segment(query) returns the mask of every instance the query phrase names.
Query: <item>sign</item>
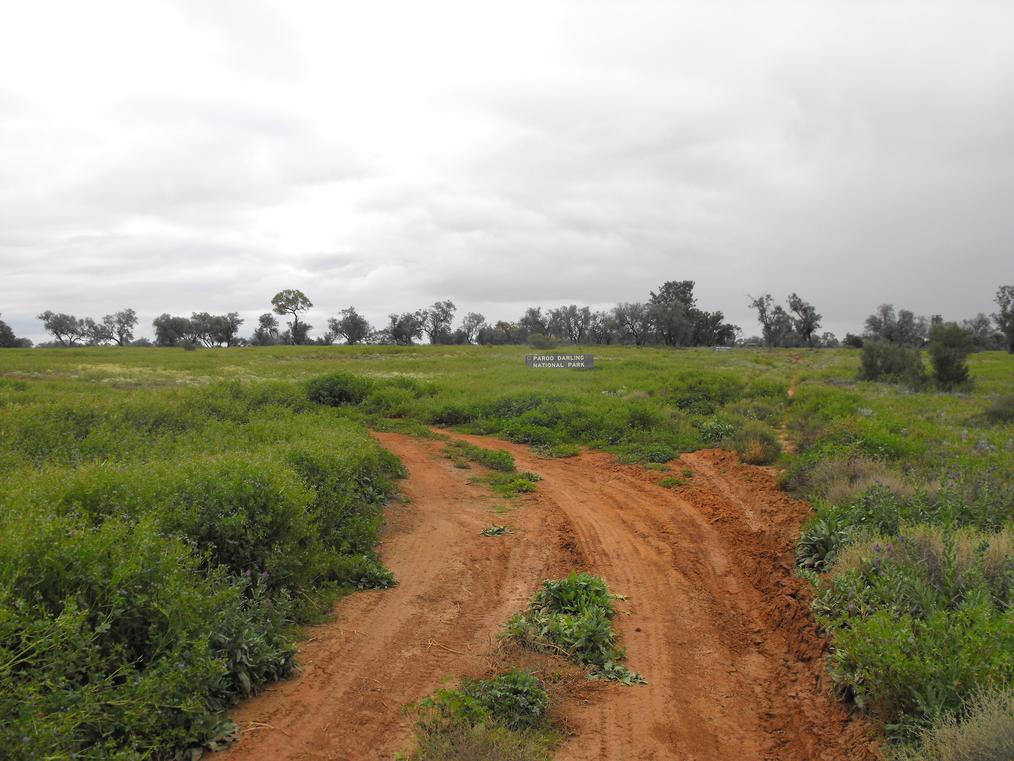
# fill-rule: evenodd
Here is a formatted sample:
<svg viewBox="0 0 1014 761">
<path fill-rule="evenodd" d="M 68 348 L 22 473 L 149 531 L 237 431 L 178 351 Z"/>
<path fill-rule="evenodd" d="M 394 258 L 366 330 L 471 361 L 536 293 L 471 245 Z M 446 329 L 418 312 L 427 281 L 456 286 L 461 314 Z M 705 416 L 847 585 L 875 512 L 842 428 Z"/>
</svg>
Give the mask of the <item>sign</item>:
<svg viewBox="0 0 1014 761">
<path fill-rule="evenodd" d="M 535 355 L 525 355 L 526 367 L 533 368 L 578 369 L 592 369 L 594 365 L 594 358 L 592 354 L 539 354 Z"/>
</svg>

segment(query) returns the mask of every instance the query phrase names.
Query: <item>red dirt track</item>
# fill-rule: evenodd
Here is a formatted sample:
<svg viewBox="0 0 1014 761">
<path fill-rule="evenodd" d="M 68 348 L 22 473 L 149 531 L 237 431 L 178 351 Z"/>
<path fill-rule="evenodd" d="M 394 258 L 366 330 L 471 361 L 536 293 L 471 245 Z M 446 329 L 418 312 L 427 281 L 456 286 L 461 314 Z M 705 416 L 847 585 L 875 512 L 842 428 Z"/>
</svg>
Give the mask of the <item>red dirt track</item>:
<svg viewBox="0 0 1014 761">
<path fill-rule="evenodd" d="M 617 464 L 611 456 L 595 452 L 568 459 L 541 459 L 523 447 L 480 437 L 454 435 L 482 446 L 509 449 L 520 468 L 542 474 L 537 493 L 503 517 L 495 515 L 488 491 L 467 481 L 476 471 L 460 470 L 440 455 L 441 443 L 381 432 L 376 438 L 402 459 L 410 474 L 402 489 L 411 502 L 390 507 L 381 554 L 400 582 L 396 589 L 358 593 L 339 602 L 336 621 L 312 628 L 300 649 L 301 674 L 239 707 L 234 717 L 242 729 L 240 742 L 215 758 L 224 761 L 388 759 L 411 746 L 411 719 L 402 708 L 461 675 L 480 673 L 500 624 L 524 605 L 541 580 L 583 569 L 603 576 L 613 591 L 627 596 L 617 620 L 629 665 L 649 680 L 642 686 L 603 685 L 571 698 L 560 709 L 570 733 L 554 756 L 561 760 L 800 761 L 860 761 L 878 757 L 864 726 L 833 699 L 823 666 L 824 646 L 809 615 L 806 586 L 792 576 L 792 543 L 808 507 L 779 491 L 769 470 L 740 464 L 735 455 L 712 449 L 682 456 L 673 472 L 689 468 L 695 473 L 679 493 L 656 485 L 662 474 Z M 516 532 L 505 537 L 481 538 L 479 530 L 493 522 L 511 524 Z"/>
</svg>

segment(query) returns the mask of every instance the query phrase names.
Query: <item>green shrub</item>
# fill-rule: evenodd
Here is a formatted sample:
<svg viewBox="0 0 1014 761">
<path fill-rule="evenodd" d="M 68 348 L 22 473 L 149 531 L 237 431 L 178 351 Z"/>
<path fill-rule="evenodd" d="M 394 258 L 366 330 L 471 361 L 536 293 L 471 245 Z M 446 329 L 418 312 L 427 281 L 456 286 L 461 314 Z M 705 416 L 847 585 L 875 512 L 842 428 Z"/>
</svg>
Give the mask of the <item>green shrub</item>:
<svg viewBox="0 0 1014 761">
<path fill-rule="evenodd" d="M 506 473 L 513 473 L 516 469 L 515 462 L 511 453 L 505 450 L 483 448 L 461 440 L 453 440 L 446 445 L 445 449 L 452 457 L 458 457 L 473 461 L 490 469 Z"/>
<path fill-rule="evenodd" d="M 544 350 L 556 348 L 559 342 L 555 337 L 545 335 L 540 333 L 533 333 L 528 336 L 528 345 L 536 349 L 540 349 Z"/>
<path fill-rule="evenodd" d="M 534 675 L 527 671 L 510 671 L 492 679 L 482 680 L 466 680 L 461 689 L 464 694 L 478 701 L 495 721 L 511 729 L 533 729 L 543 724 L 549 703 L 549 698 L 543 685 Z"/>
<path fill-rule="evenodd" d="M 736 431 L 732 437 L 733 446 L 744 463 L 760 465 L 773 463 L 781 452 L 781 448 L 776 431 L 769 426 L 759 421 L 747 420 Z"/>
<path fill-rule="evenodd" d="M 311 401 L 328 406 L 339 406 L 351 404 L 358 404 L 367 398 L 374 384 L 369 379 L 342 372 L 336 372 L 326 375 L 317 377 L 307 381 L 306 388 L 308 397 Z"/>
<path fill-rule="evenodd" d="M 989 424 L 1008 424 L 1014 422 L 1014 394 L 999 397 L 977 417 L 981 420 Z"/>
<path fill-rule="evenodd" d="M 877 340 L 867 340 L 861 349 L 861 363 L 859 375 L 860 380 L 879 381 L 908 384 L 917 387 L 924 384 L 926 376 L 925 368 L 919 349 Z"/>
<path fill-rule="evenodd" d="M 724 405 L 740 398 L 745 387 L 744 381 L 737 375 L 715 371 L 686 371 L 676 375 L 672 380 L 665 394 L 668 399 L 680 409 L 694 414 L 711 415 Z"/>
<path fill-rule="evenodd" d="M 579 664 L 595 667 L 597 674 L 629 684 L 643 682 L 643 677 L 622 667 L 623 651 L 617 647 L 617 636 L 611 623 L 615 614 L 610 593 L 601 578 L 585 573 L 573 573 L 564 579 L 544 581 L 524 613 L 517 614 L 505 624 L 504 635 L 540 651 L 564 654 Z"/>
<path fill-rule="evenodd" d="M 981 692 L 972 696 L 958 712 L 950 712 L 935 717 L 929 726 L 919 731 L 916 748 L 903 748 L 892 755 L 893 761 L 1008 761 L 1014 758 L 1014 688 L 1008 686 L 994 691 Z"/>
<path fill-rule="evenodd" d="M 953 533 L 930 527 L 911 527 L 894 537 L 875 537 L 841 552 L 825 585 L 819 591 L 814 607 L 819 622 L 833 633 L 835 643 L 831 670 L 839 686 L 865 709 L 887 724 L 895 737 L 907 737 L 925 718 L 960 709 L 963 700 L 978 691 L 1014 681 L 1014 623 L 1009 614 L 1014 576 L 1014 544 L 1010 532 L 986 534 L 970 529 Z"/>
<path fill-rule="evenodd" d="M 201 569 L 201 561 L 185 543 L 163 536 L 149 516 L 136 525 L 113 518 L 93 528 L 79 523 L 73 518 L 37 515 L 6 517 L 0 531 L 0 716 L 0 744 L 7 749 L 18 748 L 24 758 L 132 759 L 203 744 L 220 732 L 221 711 L 265 682 L 291 671 L 293 650 L 286 620 L 287 597 L 267 597 L 256 582 Z"/>
<path fill-rule="evenodd" d="M 930 341 L 928 352 L 930 357 L 934 380 L 942 388 L 948 389 L 967 384 L 970 379 L 966 356 L 975 348 L 971 332 L 955 323 L 940 323 L 932 326 L 929 337 Z"/>
<path fill-rule="evenodd" d="M 415 708 L 418 717 L 415 726 L 416 748 L 409 758 L 418 761 L 548 761 L 550 748 L 555 737 L 546 720 L 549 698 L 541 682 L 531 673 L 524 671 L 512 671 L 487 680 L 466 680 L 460 689 L 443 689 L 424 699 Z"/>
</svg>

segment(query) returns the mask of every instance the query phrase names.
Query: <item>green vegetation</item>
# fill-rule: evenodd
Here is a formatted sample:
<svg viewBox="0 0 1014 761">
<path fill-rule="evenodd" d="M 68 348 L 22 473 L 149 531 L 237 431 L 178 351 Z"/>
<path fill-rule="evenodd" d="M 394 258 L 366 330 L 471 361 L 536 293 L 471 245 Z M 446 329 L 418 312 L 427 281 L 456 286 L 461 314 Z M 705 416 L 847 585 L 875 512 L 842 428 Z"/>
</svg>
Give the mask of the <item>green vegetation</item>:
<svg viewBox="0 0 1014 761">
<path fill-rule="evenodd" d="M 513 533 L 508 526 L 497 524 L 493 524 L 483 529 L 480 533 L 482 536 L 491 537 L 507 535 Z"/>
<path fill-rule="evenodd" d="M 150 388 L 74 381 L 5 380 L 0 388 L 0 644 L 0 745 L 32 758 L 130 759 L 165 756 L 175 750 L 211 745 L 234 729 L 223 713 L 233 703 L 293 669 L 293 624 L 314 619 L 343 591 L 395 583 L 373 552 L 384 503 L 401 466 L 371 440 L 360 424 L 310 402 L 298 384 L 220 382 L 198 387 Z"/>
<path fill-rule="evenodd" d="M 441 689 L 415 706 L 417 717 L 415 728 L 416 750 L 408 757 L 414 761 L 541 761 L 549 759 L 549 750 L 557 738 L 546 716 L 550 699 L 543 684 L 531 672 L 514 670 L 486 680 L 465 680 L 459 689 Z"/>
<path fill-rule="evenodd" d="M 150 635 L 159 653 L 185 653 L 230 674 L 230 654 L 209 648 L 206 657 L 194 642 L 252 642 L 251 685 L 290 666 L 289 622 L 308 619 L 335 590 L 389 582 L 368 550 L 394 467 L 365 436 L 363 425 L 433 437 L 433 425 L 525 443 L 544 456 L 576 456 L 584 446 L 610 451 L 625 461 L 667 465 L 682 452 L 717 446 L 737 449 L 745 459 L 782 466 L 784 487 L 815 505 L 797 548 L 800 569 L 816 586 L 816 611 L 834 643 L 831 665 L 844 697 L 858 701 L 898 742 L 923 743 L 940 727 L 975 727 L 976 706 L 995 705 L 1011 678 L 1010 549 L 1014 479 L 1014 357 L 1000 352 L 976 352 L 965 357 L 971 382 L 945 389 L 926 381 L 862 380 L 860 350 L 679 350 L 596 346 L 596 370 L 581 372 L 526 369 L 523 346 L 347 347 L 266 346 L 248 351 L 92 348 L 0 352 L 0 471 L 3 475 L 3 589 L 0 648 L 3 711 L 42 717 L 52 737 L 77 738 L 120 721 L 117 742 L 177 747 L 221 734 L 220 708 L 244 692 L 243 678 L 224 676 L 207 704 L 161 718 L 154 704 L 185 705 L 179 698 L 141 700 L 145 725 L 108 713 L 99 678 L 79 679 L 77 703 L 60 703 L 57 673 L 111 674 L 122 662 L 115 638 L 103 653 L 113 659 L 81 666 L 68 660 L 107 620 L 88 608 L 110 592 L 112 571 L 147 551 L 191 557 L 171 565 L 192 580 L 173 610 L 211 600 L 222 614 L 181 630 L 175 619 Z M 554 640 L 526 631 L 547 650 L 609 651 L 608 635 L 589 624 Z M 29 735 L 39 758 L 55 746 L 20 720 L 0 726 L 4 743 Z M 338 407 L 311 402 L 308 380 L 337 373 L 340 380 L 325 386 Z M 219 546 L 249 529 L 257 562 Z M 24 578 L 62 579 L 42 602 Z M 79 554 L 79 561 L 104 570 L 39 571 L 49 562 L 59 570 Z M 33 561 L 26 535 L 54 537 Z M 235 505 L 218 502 L 228 483 L 242 484 Z M 490 476 L 535 485 L 513 470 L 490 470 Z M 154 594 L 168 594 L 179 586 L 168 570 Z M 332 535 L 313 528 L 348 510 Z M 104 543 L 132 549 L 102 560 Z M 116 675 L 112 688 L 147 690 Z M 57 632 L 70 644 L 41 649 L 37 642 L 56 642 Z M 316 549 L 302 538 L 319 535 Z"/>
<path fill-rule="evenodd" d="M 562 654 L 581 665 L 594 667 L 593 676 L 619 681 L 625 684 L 644 683 L 644 678 L 620 664 L 625 654 L 617 645 L 617 636 L 612 624 L 615 613 L 612 603 L 613 598 L 602 579 L 586 573 L 573 573 L 566 578 L 559 580 L 546 580 L 536 593 L 525 612 L 517 614 L 505 624 L 504 635 L 536 650 Z"/>
</svg>

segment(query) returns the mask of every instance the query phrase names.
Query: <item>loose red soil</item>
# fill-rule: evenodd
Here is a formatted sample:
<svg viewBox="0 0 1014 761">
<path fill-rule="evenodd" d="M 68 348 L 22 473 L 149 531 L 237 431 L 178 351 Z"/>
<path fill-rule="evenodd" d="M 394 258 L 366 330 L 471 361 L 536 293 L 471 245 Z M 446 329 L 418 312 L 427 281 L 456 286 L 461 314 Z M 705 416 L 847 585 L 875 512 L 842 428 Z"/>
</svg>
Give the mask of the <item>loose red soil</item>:
<svg viewBox="0 0 1014 761">
<path fill-rule="evenodd" d="M 565 459 L 542 459 L 520 446 L 478 437 L 460 436 L 481 446 L 509 449 L 520 468 L 542 474 L 537 493 L 523 499 L 504 517 L 491 511 L 498 501 L 440 454 L 441 443 L 394 434 L 376 434 L 383 445 L 401 458 L 410 474 L 402 489 L 410 501 L 391 505 L 380 554 L 401 581 L 395 589 L 357 593 L 338 603 L 336 621 L 309 629 L 310 637 L 300 648 L 301 673 L 239 707 L 234 717 L 241 726 L 241 739 L 220 761 L 388 759 L 411 745 L 411 719 L 402 708 L 463 674 L 481 673 L 502 621 L 524 607 L 541 580 L 583 569 L 604 576 L 612 590 L 625 596 L 617 620 L 630 667 L 646 676 L 648 685 L 628 687 L 613 684 L 577 691 L 558 708 L 570 733 L 555 754 L 558 759 L 839 761 L 877 758 L 865 726 L 834 699 L 822 664 L 826 646 L 811 621 L 807 586 L 792 575 L 792 542 L 809 507 L 780 491 L 770 470 L 741 464 L 734 454 L 712 449 L 683 456 L 673 469 L 694 471 L 677 492 L 657 485 L 662 474 L 616 463 L 613 457 L 595 452 Z M 516 533 L 491 539 L 478 535 L 489 523 L 510 523 Z"/>
</svg>

